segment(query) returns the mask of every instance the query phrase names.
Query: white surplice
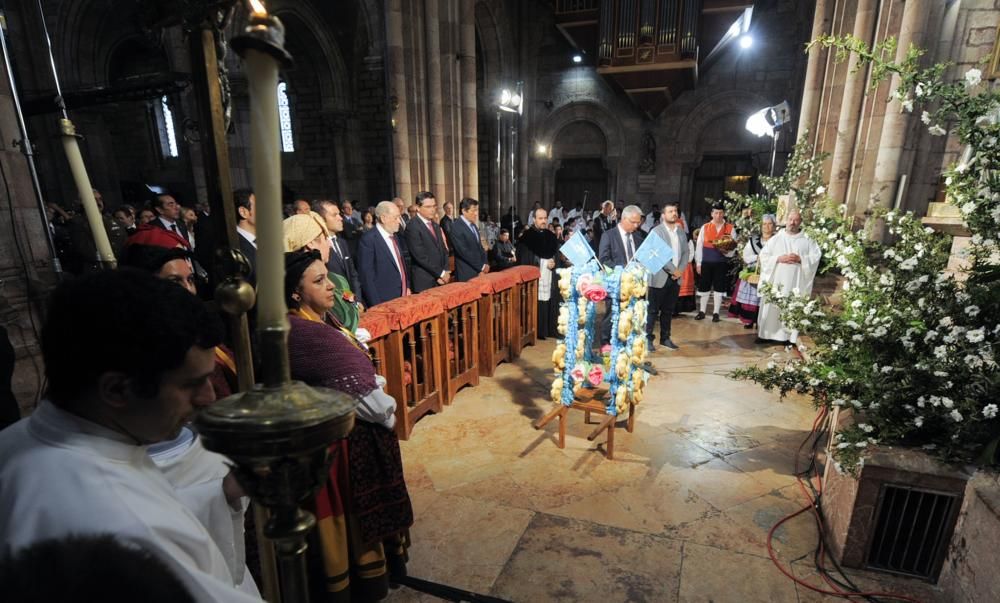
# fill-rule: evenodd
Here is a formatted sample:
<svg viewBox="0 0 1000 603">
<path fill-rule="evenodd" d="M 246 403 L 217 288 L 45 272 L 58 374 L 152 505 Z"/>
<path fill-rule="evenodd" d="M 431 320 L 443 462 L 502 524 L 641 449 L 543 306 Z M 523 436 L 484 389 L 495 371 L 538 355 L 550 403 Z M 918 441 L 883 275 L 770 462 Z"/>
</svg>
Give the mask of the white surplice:
<svg viewBox="0 0 1000 603">
<path fill-rule="evenodd" d="M 771 238 L 760 252 L 758 259 L 761 268 L 760 285 L 770 283 L 775 290 L 772 294 L 810 296 L 814 279 L 821 256 L 821 251 L 818 245 L 802 232 L 793 235 L 784 230 Z M 758 317 L 759 337 L 770 340 L 796 343 L 798 330 L 787 329 L 781 321 L 779 307 L 762 298 Z M 779 263 L 777 257 L 791 253 L 798 254 L 802 263 Z"/>
<path fill-rule="evenodd" d="M 229 566 L 209 532 L 179 498 L 162 471 L 152 462 L 144 446 L 138 446 L 121 434 L 85 420 L 44 401 L 30 417 L 0 432 L 0 552 L 14 552 L 43 540 L 63 538 L 72 535 L 112 535 L 125 544 L 141 547 L 161 559 L 182 582 L 198 602 L 259 602 L 261 598 L 236 589 Z"/>
</svg>

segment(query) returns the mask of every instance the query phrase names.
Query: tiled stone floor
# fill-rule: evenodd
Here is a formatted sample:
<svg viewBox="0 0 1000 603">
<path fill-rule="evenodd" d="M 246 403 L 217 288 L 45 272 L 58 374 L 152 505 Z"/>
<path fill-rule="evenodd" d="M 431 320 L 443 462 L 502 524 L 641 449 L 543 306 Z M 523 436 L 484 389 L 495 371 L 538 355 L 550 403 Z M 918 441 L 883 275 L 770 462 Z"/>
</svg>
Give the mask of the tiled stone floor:
<svg viewBox="0 0 1000 603">
<path fill-rule="evenodd" d="M 531 424 L 549 408 L 552 339 L 527 348 L 516 362 L 499 366 L 494 377 L 482 379 L 478 388 L 465 388 L 442 414 L 423 418 L 401 450 L 416 518 L 409 571 L 412 576 L 516 602 L 589 601 L 608 603 L 623 601 L 788 602 L 834 600 L 812 592 L 783 576 L 770 561 L 765 545 L 767 532 L 779 519 L 804 505 L 793 474 L 795 451 L 810 429 L 815 413 L 807 400 L 781 400 L 756 386 L 726 379 L 727 370 L 759 361 L 783 348 L 754 346 L 754 333 L 729 320 L 715 324 L 685 316 L 674 321 L 674 339 L 682 348 L 673 352 L 661 348 L 650 358 L 660 373 L 647 384 L 647 396 L 638 409 L 635 431 L 616 430 L 615 460 L 604 459 L 603 436 L 589 443 L 582 413 L 571 413 L 565 450 L 556 448 L 556 421 L 539 432 Z M 773 548 L 796 576 L 820 585 L 811 560 L 817 537 L 812 519 L 805 513 L 777 530 Z M 850 571 L 853 580 L 863 588 L 907 594 L 923 601 L 940 601 L 940 594 L 928 584 Z M 438 600 L 402 587 L 389 597 L 393 603 Z"/>
</svg>

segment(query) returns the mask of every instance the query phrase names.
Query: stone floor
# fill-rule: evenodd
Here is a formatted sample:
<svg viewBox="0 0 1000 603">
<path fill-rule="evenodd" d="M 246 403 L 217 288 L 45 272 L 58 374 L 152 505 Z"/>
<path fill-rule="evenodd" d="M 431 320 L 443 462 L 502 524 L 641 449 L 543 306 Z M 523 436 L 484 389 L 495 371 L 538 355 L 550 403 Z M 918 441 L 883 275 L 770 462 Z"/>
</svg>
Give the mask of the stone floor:
<svg viewBox="0 0 1000 603">
<path fill-rule="evenodd" d="M 682 317 L 674 321 L 674 339 L 680 351 L 657 350 L 651 360 L 660 373 L 647 384 L 647 396 L 638 409 L 634 434 L 617 429 L 614 461 L 604 459 L 603 436 L 589 443 L 582 413 L 571 413 L 565 450 L 556 447 L 556 421 L 536 432 L 531 423 L 549 409 L 552 339 L 525 350 L 517 362 L 499 365 L 494 378 L 483 378 L 478 387 L 463 389 L 443 414 L 425 417 L 401 448 L 416 518 L 409 570 L 412 576 L 516 602 L 576 601 L 640 601 L 785 602 L 835 600 L 810 591 L 782 575 L 769 559 L 765 543 L 768 530 L 782 517 L 804 506 L 792 474 L 796 449 L 809 432 L 815 413 L 807 400 L 780 400 L 754 385 L 728 380 L 725 372 L 786 350 L 753 345 L 754 333 L 727 319 L 719 324 Z M 817 537 L 812 517 L 803 513 L 775 533 L 774 550 L 795 575 L 819 586 L 812 559 Z M 862 588 L 907 594 L 921 601 L 941 600 L 938 591 L 923 583 L 851 571 L 852 578 Z M 438 600 L 402 587 L 389 597 L 392 602 Z"/>
</svg>

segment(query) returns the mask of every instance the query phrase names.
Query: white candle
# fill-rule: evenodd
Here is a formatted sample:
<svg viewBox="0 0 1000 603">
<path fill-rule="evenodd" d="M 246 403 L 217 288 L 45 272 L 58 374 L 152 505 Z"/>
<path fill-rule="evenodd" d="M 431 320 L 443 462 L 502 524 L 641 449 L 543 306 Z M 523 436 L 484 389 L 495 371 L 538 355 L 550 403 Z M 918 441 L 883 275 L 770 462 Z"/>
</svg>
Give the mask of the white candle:
<svg viewBox="0 0 1000 603">
<path fill-rule="evenodd" d="M 257 263 L 255 267 L 257 275 L 257 308 L 259 330 L 287 329 L 287 308 L 284 297 L 283 221 L 281 202 L 281 173 L 278 112 L 276 89 L 278 82 L 278 61 L 268 54 L 249 48 L 245 52 L 244 59 L 249 89 L 251 117 L 251 132 L 252 180 L 256 203 Z"/>
</svg>

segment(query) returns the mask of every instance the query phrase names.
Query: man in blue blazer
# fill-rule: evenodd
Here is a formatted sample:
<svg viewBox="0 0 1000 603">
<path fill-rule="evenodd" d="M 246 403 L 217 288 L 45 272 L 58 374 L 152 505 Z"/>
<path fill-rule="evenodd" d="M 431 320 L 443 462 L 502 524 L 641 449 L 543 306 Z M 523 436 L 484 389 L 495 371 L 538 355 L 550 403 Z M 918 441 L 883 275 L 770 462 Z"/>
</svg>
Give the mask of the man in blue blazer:
<svg viewBox="0 0 1000 603">
<path fill-rule="evenodd" d="M 629 205 L 622 210 L 620 220 L 615 227 L 604 232 L 601 238 L 599 249 L 599 260 L 607 267 L 625 266 L 631 261 L 644 238 L 642 232 L 638 230 L 642 220 L 642 211 L 637 205 Z M 602 324 L 602 345 L 610 343 L 611 332 L 611 305 L 609 301 Z"/>
<path fill-rule="evenodd" d="M 406 246 L 401 237 L 397 236 L 400 226 L 401 216 L 398 208 L 390 201 L 382 201 L 375 208 L 376 226 L 361 236 L 358 246 L 357 257 L 362 293 L 365 305 L 370 308 L 378 304 L 410 294 L 410 279 Z"/>
<path fill-rule="evenodd" d="M 330 237 L 331 250 L 327 266 L 329 271 L 340 275 L 346 280 L 350 287 L 357 300 L 362 300 L 362 291 L 360 281 L 354 261 L 351 255 L 350 248 L 343 235 L 345 227 L 343 217 L 336 203 L 331 200 L 323 200 L 315 203 L 313 208 L 325 221 Z"/>
<path fill-rule="evenodd" d="M 487 255 L 482 245 L 479 231 L 477 226 L 479 210 L 479 203 L 476 199 L 468 198 L 463 198 L 460 203 L 461 216 L 452 222 L 449 233 L 449 238 L 455 257 L 455 279 L 462 282 L 467 281 L 482 273 L 488 272 L 489 268 Z"/>
<path fill-rule="evenodd" d="M 448 251 L 443 230 L 434 220 L 437 213 L 437 202 L 432 193 L 424 191 L 417 194 L 414 203 L 417 213 L 410 221 L 403 234 L 410 252 L 413 281 L 412 290 L 417 293 L 449 282 L 450 278 L 448 262 Z"/>
</svg>

